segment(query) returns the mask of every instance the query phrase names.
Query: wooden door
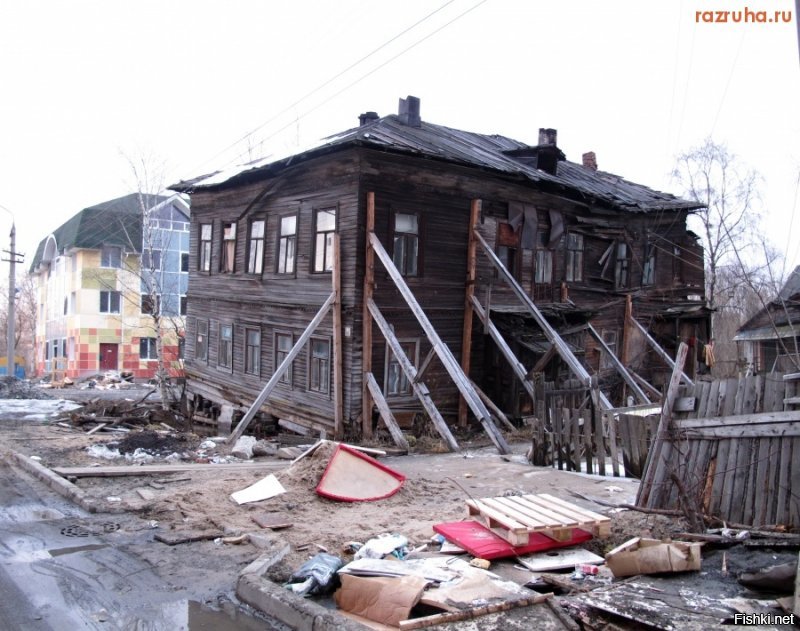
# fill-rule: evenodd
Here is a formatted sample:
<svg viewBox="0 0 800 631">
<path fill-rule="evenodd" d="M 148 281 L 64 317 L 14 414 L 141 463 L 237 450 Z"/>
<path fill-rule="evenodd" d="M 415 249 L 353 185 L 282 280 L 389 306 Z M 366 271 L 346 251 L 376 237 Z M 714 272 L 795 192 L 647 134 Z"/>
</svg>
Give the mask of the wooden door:
<svg viewBox="0 0 800 631">
<path fill-rule="evenodd" d="M 116 344 L 100 343 L 100 370 L 118 370 L 118 345 Z"/>
</svg>

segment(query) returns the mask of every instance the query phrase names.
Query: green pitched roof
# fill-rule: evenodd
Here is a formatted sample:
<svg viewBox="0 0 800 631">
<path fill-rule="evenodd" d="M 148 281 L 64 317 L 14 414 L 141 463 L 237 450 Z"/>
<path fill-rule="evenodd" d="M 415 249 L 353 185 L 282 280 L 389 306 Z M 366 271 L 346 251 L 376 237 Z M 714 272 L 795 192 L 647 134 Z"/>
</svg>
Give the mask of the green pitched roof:
<svg viewBox="0 0 800 631">
<path fill-rule="evenodd" d="M 142 210 L 140 204 L 139 194 L 134 193 L 83 209 L 59 227 L 53 233 L 59 254 L 74 248 L 99 249 L 104 246 L 118 246 L 137 252 L 141 252 L 142 242 Z M 39 243 L 31 265 L 31 271 L 35 271 L 43 259 L 46 244 L 50 235 Z M 145 195 L 144 204 L 149 208 L 168 199 L 168 197 L 156 195 Z"/>
</svg>

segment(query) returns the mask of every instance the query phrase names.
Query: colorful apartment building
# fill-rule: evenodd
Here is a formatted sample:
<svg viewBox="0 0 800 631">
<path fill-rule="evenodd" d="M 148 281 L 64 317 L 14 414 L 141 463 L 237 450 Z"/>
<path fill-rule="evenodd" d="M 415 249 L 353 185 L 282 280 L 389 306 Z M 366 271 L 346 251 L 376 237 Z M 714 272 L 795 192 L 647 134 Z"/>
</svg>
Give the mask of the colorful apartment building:
<svg viewBox="0 0 800 631">
<path fill-rule="evenodd" d="M 154 377 L 158 366 L 157 340 L 160 334 L 164 367 L 170 376 L 182 376 L 182 351 L 188 279 L 189 225 L 189 205 L 180 195 L 162 196 L 135 193 L 83 209 L 40 242 L 30 270 L 37 282 L 39 308 L 35 343 L 36 373 L 76 379 L 112 371 L 130 374 L 139 379 Z"/>
</svg>

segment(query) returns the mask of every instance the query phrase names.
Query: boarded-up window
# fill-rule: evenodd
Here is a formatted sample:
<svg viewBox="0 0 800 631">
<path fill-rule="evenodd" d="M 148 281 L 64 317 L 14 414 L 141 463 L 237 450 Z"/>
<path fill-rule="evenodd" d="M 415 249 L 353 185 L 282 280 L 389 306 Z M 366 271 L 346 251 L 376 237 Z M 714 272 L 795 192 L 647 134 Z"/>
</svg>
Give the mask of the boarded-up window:
<svg viewBox="0 0 800 631">
<path fill-rule="evenodd" d="M 566 240 L 566 268 L 565 272 L 567 281 L 583 281 L 584 240 L 583 235 L 576 233 L 568 233 Z"/>
<path fill-rule="evenodd" d="M 294 343 L 292 334 L 287 333 L 275 333 L 274 358 L 274 366 L 276 371 L 288 355 L 292 348 Z M 293 381 L 292 374 L 292 365 L 290 364 L 288 368 L 280 378 L 279 383 L 291 385 Z"/>
<path fill-rule="evenodd" d="M 318 210 L 316 214 L 313 272 L 330 272 L 333 268 L 333 238 L 336 228 L 336 208 L 331 209 Z"/>
<path fill-rule="evenodd" d="M 265 220 L 253 220 L 250 225 L 250 234 L 248 252 L 248 266 L 247 271 L 251 274 L 261 274 L 263 270 L 264 249 L 265 229 Z"/>
<path fill-rule="evenodd" d="M 261 349 L 261 330 L 253 328 L 247 328 L 245 332 L 245 371 L 247 374 L 260 375 Z"/>
<path fill-rule="evenodd" d="M 218 363 L 220 367 L 230 369 L 232 365 L 233 337 L 233 326 L 229 324 L 220 326 L 218 354 Z"/>
<path fill-rule="evenodd" d="M 393 251 L 393 260 L 394 264 L 403 276 L 417 276 L 419 268 L 418 262 L 419 252 L 419 221 L 417 215 L 400 213 L 395 213 L 394 218 Z"/>
<path fill-rule="evenodd" d="M 212 224 L 200 224 L 199 257 L 199 270 L 208 272 L 211 268 L 211 249 L 213 229 L 212 228 Z"/>
<path fill-rule="evenodd" d="M 519 234 L 515 232 L 512 226 L 508 223 L 498 223 L 496 250 L 497 256 L 511 275 L 516 278 L 518 269 L 519 243 L 520 241 Z"/>
<path fill-rule="evenodd" d="M 221 272 L 230 273 L 234 272 L 234 267 L 236 244 L 236 223 L 223 224 L 223 241 L 222 245 Z"/>
<path fill-rule="evenodd" d="M 310 344 L 308 374 L 308 390 L 314 392 L 326 394 L 329 392 L 330 370 L 330 341 L 326 339 L 312 338 Z"/>
</svg>

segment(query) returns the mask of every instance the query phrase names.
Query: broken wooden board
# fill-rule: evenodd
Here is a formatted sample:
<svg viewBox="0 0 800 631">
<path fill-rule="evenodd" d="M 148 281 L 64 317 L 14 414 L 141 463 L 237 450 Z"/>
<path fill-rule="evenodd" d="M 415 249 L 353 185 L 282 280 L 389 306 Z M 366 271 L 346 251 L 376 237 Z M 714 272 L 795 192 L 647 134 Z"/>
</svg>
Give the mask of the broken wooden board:
<svg viewBox="0 0 800 631">
<path fill-rule="evenodd" d="M 588 510 L 547 494 L 485 498 L 477 500 L 471 499 L 466 501 L 469 515 L 476 517 L 487 527 L 514 546 L 523 546 L 528 544 L 531 533 L 541 533 L 560 541 L 571 539 L 574 530 L 579 528 L 590 532 L 596 536 L 602 537 L 610 535 L 610 518 Z"/>
<path fill-rule="evenodd" d="M 684 588 L 677 581 L 671 585 L 665 579 L 661 581 L 643 581 L 613 585 L 606 589 L 598 590 L 567 598 L 570 604 L 581 604 L 605 613 L 611 614 L 650 628 L 666 631 L 697 631 L 718 628 L 723 620 L 733 619 L 734 612 L 720 601 Z"/>
<path fill-rule="evenodd" d="M 389 468 L 370 457 L 340 443 L 329 462 L 316 488 L 317 494 L 330 499 L 350 502 L 379 500 L 395 494 L 401 487 L 405 480 L 405 476 Z"/>
<path fill-rule="evenodd" d="M 258 514 L 251 517 L 254 522 L 262 528 L 276 530 L 290 527 L 294 524 L 284 516 L 272 513 L 261 513 L 263 514 Z"/>
<path fill-rule="evenodd" d="M 219 530 L 205 530 L 184 529 L 177 530 L 158 532 L 154 535 L 154 539 L 171 546 L 186 543 L 209 540 L 223 537 L 223 532 Z"/>
<path fill-rule="evenodd" d="M 88 467 L 56 467 L 51 470 L 63 477 L 107 477 L 153 475 L 161 475 L 165 474 L 210 471 L 224 472 L 239 471 L 251 471 L 284 468 L 286 463 L 278 462 L 262 462 L 258 463 L 199 464 L 129 465 Z"/>
</svg>

